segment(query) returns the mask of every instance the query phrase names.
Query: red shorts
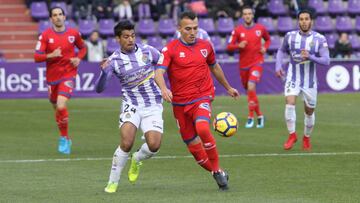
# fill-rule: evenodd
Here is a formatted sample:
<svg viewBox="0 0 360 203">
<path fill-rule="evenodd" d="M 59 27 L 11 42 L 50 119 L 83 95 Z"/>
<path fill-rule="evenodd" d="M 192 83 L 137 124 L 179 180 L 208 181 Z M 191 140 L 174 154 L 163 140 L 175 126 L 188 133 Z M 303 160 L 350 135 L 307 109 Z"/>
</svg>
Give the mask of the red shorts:
<svg viewBox="0 0 360 203">
<path fill-rule="evenodd" d="M 255 65 L 245 69 L 240 69 L 240 76 L 242 83 L 242 84 L 245 89 L 247 89 L 247 85 L 249 81 L 251 81 L 257 83 L 260 81 L 262 74 L 263 71 L 261 66 Z"/>
<path fill-rule="evenodd" d="M 173 112 L 183 140 L 186 144 L 190 142 L 196 138 L 197 136 L 195 125 L 196 120 L 200 119 L 207 120 L 210 124 L 211 114 L 211 104 L 210 100 L 201 100 L 192 104 L 181 106 L 173 106 Z"/>
<path fill-rule="evenodd" d="M 73 79 L 69 79 L 59 82 L 58 84 L 52 85 L 48 85 L 49 98 L 50 102 L 55 104 L 57 102 L 57 98 L 60 94 L 61 95 L 69 99 L 70 98 L 71 98 L 74 86 L 74 81 Z"/>
</svg>

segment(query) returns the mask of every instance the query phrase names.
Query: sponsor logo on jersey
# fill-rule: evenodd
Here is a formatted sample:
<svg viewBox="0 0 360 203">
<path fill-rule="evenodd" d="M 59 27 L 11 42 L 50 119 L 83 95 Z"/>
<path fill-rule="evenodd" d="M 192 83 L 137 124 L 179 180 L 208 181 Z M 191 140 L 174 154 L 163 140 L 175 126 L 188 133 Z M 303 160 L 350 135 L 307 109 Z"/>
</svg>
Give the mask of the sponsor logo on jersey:
<svg viewBox="0 0 360 203">
<path fill-rule="evenodd" d="M 202 103 L 199 105 L 199 109 L 200 108 L 204 109 L 210 112 L 211 111 L 210 106 L 210 104 L 208 103 Z"/>
<path fill-rule="evenodd" d="M 184 52 L 180 52 L 179 55 L 180 58 L 185 58 L 185 53 Z"/>
<path fill-rule="evenodd" d="M 75 37 L 73 36 L 68 36 L 68 40 L 70 43 L 74 43 L 75 39 Z"/>
<path fill-rule="evenodd" d="M 208 54 L 208 53 L 207 49 L 201 49 L 200 51 L 204 58 L 206 58 Z"/>
<path fill-rule="evenodd" d="M 150 61 L 149 56 L 147 54 L 143 54 L 142 57 L 142 61 L 146 64 L 148 64 Z"/>
<path fill-rule="evenodd" d="M 261 30 L 257 30 L 255 31 L 256 35 L 256 36 L 260 37 L 261 35 Z"/>
<path fill-rule="evenodd" d="M 53 38 L 49 38 L 49 43 L 54 43 L 54 39 Z"/>
</svg>

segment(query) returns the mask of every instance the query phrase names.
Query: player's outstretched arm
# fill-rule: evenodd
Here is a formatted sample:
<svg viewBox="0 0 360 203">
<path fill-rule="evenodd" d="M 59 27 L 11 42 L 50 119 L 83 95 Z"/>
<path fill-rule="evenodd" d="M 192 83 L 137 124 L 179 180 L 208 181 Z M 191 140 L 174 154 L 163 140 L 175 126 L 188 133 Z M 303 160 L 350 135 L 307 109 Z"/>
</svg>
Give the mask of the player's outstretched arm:
<svg viewBox="0 0 360 203">
<path fill-rule="evenodd" d="M 220 84 L 225 88 L 230 96 L 236 99 L 241 95 L 239 93 L 235 88 L 231 87 L 226 78 L 221 67 L 217 62 L 211 69 L 210 69 L 212 73 Z"/>
<path fill-rule="evenodd" d="M 107 81 L 111 78 L 112 74 L 112 70 L 110 65 L 109 64 L 110 62 L 106 59 L 104 59 L 101 63 L 101 67 L 100 65 L 101 71 L 100 75 L 95 84 L 96 84 L 96 92 L 99 93 L 103 92 L 106 89 Z"/>
<path fill-rule="evenodd" d="M 161 91 L 162 96 L 165 101 L 170 102 L 172 101 L 172 97 L 173 97 L 172 93 L 166 86 L 165 80 L 164 77 L 165 69 L 159 68 L 158 67 L 155 71 L 155 78 L 154 78 L 156 83 L 159 87 Z"/>
<path fill-rule="evenodd" d="M 276 62 L 275 66 L 276 76 L 280 78 L 284 78 L 285 74 L 283 69 L 282 67 L 282 63 L 284 56 L 284 54 L 282 50 L 280 49 L 278 49 L 276 57 Z"/>
</svg>

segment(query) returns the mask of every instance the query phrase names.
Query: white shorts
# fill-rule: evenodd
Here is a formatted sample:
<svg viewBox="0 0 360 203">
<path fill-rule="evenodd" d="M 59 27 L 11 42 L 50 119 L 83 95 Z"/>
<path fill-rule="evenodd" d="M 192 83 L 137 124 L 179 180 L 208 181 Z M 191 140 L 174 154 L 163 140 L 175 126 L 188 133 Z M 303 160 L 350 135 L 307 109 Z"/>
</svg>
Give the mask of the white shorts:
<svg viewBox="0 0 360 203">
<path fill-rule="evenodd" d="M 315 108 L 316 107 L 317 99 L 317 88 L 306 88 L 300 87 L 300 85 L 295 83 L 295 82 L 290 81 L 286 81 L 284 91 L 285 98 L 287 96 L 301 96 L 305 103 L 307 107 L 311 108 Z"/>
<path fill-rule="evenodd" d="M 122 107 L 121 112 L 119 116 L 119 128 L 126 122 L 130 122 L 136 126 L 136 129 L 140 127 L 144 134 L 145 133 L 149 131 L 156 131 L 162 133 L 163 133 L 163 121 L 162 116 L 163 108 L 162 104 L 159 104 L 153 105 L 149 107 L 143 107 L 135 106 L 131 104 L 124 101 L 122 103 Z"/>
</svg>

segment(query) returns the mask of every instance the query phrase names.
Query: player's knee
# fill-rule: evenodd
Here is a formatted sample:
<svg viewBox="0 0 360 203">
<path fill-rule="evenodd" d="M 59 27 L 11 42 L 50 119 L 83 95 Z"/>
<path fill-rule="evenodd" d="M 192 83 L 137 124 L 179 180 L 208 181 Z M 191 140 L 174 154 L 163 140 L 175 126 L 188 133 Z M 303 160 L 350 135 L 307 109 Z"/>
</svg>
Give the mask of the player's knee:
<svg viewBox="0 0 360 203">
<path fill-rule="evenodd" d="M 125 152 L 130 152 L 132 148 L 133 144 L 133 143 L 129 141 L 125 141 L 123 139 L 120 145 L 120 148 Z"/>
<path fill-rule="evenodd" d="M 158 151 L 160 148 L 161 142 L 149 142 L 147 143 L 150 151 L 154 153 Z"/>
</svg>

